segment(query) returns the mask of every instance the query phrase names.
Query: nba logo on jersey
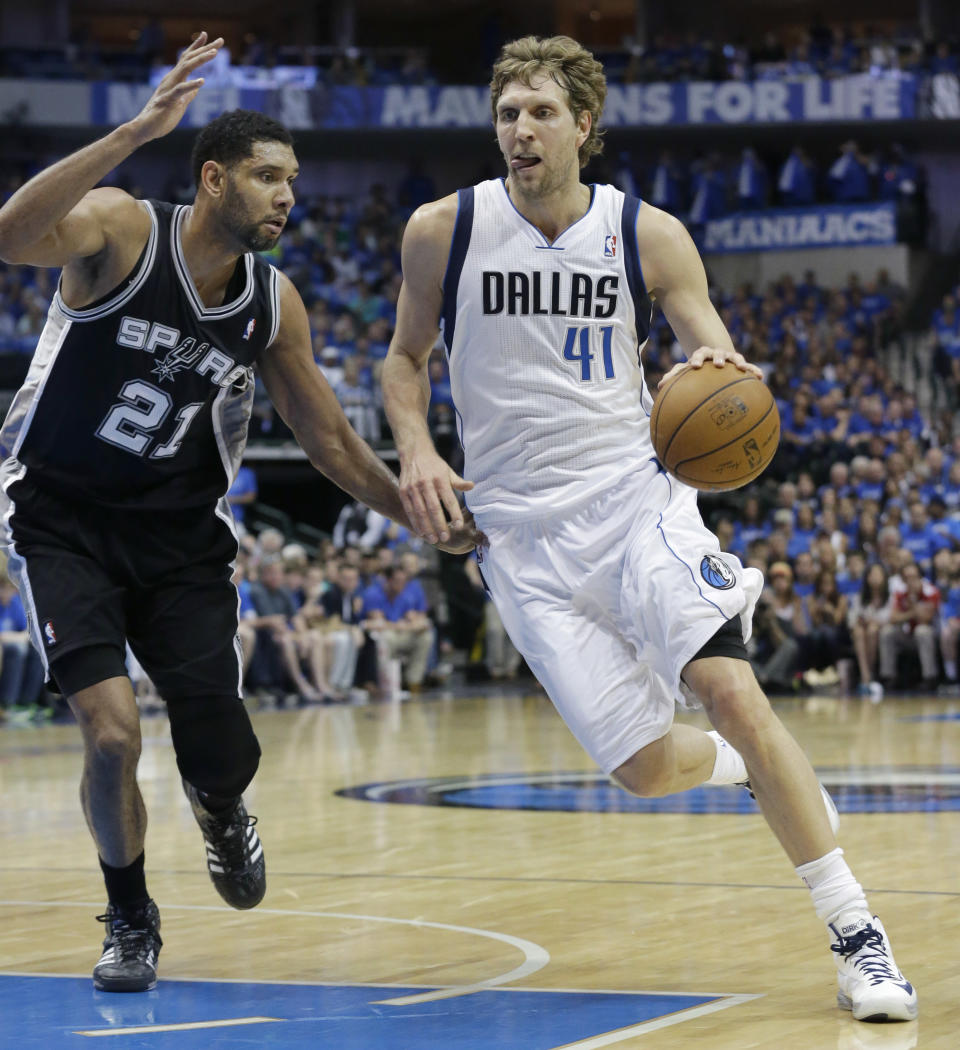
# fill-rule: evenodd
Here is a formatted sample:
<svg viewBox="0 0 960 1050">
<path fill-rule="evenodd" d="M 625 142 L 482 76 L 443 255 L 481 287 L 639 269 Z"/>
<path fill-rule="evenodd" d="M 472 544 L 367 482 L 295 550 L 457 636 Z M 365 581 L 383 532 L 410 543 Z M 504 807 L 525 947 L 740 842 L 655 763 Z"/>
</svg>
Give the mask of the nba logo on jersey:
<svg viewBox="0 0 960 1050">
<path fill-rule="evenodd" d="M 604 248 L 603 255 L 607 258 L 615 258 L 616 256 L 617 238 L 615 234 L 609 234 L 605 236 L 604 243 Z"/>
<path fill-rule="evenodd" d="M 51 620 L 44 621 L 43 629 L 46 643 L 49 646 L 55 645 L 57 640 L 53 624 Z"/>
<path fill-rule="evenodd" d="M 246 327 L 243 337 L 242 337 L 244 341 L 248 341 L 255 330 L 256 322 L 255 318 L 251 317 L 248 321 Z"/>
</svg>

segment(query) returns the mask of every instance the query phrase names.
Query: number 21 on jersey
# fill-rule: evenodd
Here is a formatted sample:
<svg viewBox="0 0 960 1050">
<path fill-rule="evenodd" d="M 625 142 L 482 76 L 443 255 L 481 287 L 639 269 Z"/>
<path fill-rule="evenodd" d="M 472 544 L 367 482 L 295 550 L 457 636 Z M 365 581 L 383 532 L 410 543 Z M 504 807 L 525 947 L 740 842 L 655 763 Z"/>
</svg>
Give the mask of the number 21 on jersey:
<svg viewBox="0 0 960 1050">
<path fill-rule="evenodd" d="M 152 434 L 160 427 L 173 407 L 173 400 L 167 392 L 141 380 L 133 380 L 126 383 L 119 393 L 121 402 L 114 404 L 96 433 L 99 438 L 141 457 L 153 440 Z M 178 411 L 176 417 L 177 425 L 169 439 L 148 454 L 151 459 L 170 458 L 176 454 L 196 413 L 204 406 L 200 401 L 185 406 Z"/>
<path fill-rule="evenodd" d="M 599 326 L 588 325 L 583 327 L 571 326 L 567 327 L 562 354 L 564 360 L 574 363 L 579 369 L 579 378 L 581 382 L 589 382 L 599 379 L 604 381 L 615 379 L 612 347 L 613 325 Z M 599 350 L 599 362 L 596 358 Z M 598 339 L 600 346 L 596 346 Z"/>
</svg>

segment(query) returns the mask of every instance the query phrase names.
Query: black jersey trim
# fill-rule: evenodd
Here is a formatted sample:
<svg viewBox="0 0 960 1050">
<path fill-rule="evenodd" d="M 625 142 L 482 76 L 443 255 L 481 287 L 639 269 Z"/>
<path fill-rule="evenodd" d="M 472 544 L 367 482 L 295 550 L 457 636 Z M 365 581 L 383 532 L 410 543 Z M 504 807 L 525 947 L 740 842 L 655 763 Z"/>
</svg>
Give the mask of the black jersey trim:
<svg viewBox="0 0 960 1050">
<path fill-rule="evenodd" d="M 58 309 L 71 320 L 85 322 L 99 319 L 113 312 L 137 293 L 149 275 L 156 257 L 159 232 L 158 218 L 151 203 L 145 200 L 139 202 L 147 208 L 151 221 L 151 227 L 146 246 L 139 269 L 128 285 L 112 298 L 96 307 L 85 309 L 72 309 L 65 304 L 60 290 L 62 281 L 62 276 L 58 283 L 54 298 Z"/>
<path fill-rule="evenodd" d="M 180 230 L 189 206 L 181 205 L 176 207 L 170 227 L 171 254 L 179 280 L 196 314 L 202 319 L 222 319 L 237 313 L 247 306 L 254 296 L 255 287 L 252 253 L 244 253 L 243 257 L 246 270 L 246 284 L 243 294 L 232 302 L 219 307 L 207 308 L 198 294 L 181 249 Z"/>
<path fill-rule="evenodd" d="M 472 235 L 474 212 L 474 186 L 458 190 L 458 205 L 454 228 L 443 285 L 442 317 L 443 321 L 443 335 L 448 357 L 452 351 L 456 319 L 458 293 L 460 278 Z"/>
<path fill-rule="evenodd" d="M 277 268 L 271 265 L 269 279 L 269 292 L 272 314 L 272 322 L 268 338 L 264 350 L 270 346 L 278 335 L 281 317 L 279 287 L 279 274 Z"/>
</svg>

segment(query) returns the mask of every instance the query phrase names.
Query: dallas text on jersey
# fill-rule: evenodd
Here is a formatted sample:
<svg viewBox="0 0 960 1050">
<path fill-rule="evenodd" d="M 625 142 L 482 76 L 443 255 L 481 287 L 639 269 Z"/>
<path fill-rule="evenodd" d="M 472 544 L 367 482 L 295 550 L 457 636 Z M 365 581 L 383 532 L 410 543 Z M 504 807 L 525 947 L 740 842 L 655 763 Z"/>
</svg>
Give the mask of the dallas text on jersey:
<svg viewBox="0 0 960 1050">
<path fill-rule="evenodd" d="M 560 272 L 545 273 L 535 270 L 530 272 L 514 271 L 483 271 L 481 276 L 482 286 L 482 308 L 484 314 L 496 314 L 504 312 L 511 315 L 554 315 L 603 318 L 612 317 L 616 311 L 619 275 L 607 273 L 596 280 L 587 274 L 575 272 L 570 274 L 568 283 L 564 280 L 567 275 Z"/>
</svg>

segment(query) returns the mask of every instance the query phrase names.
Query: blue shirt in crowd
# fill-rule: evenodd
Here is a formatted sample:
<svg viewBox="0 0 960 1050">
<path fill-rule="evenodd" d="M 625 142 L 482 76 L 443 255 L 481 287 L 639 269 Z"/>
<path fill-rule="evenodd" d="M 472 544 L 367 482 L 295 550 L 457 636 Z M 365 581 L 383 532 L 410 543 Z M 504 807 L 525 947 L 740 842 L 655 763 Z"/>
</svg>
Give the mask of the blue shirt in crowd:
<svg viewBox="0 0 960 1050">
<path fill-rule="evenodd" d="M 421 585 L 415 580 L 409 581 L 403 590 L 395 597 L 391 599 L 387 594 L 383 582 L 377 579 L 365 589 L 362 595 L 365 613 L 380 611 L 389 622 L 397 622 L 401 621 L 408 611 L 427 612 L 425 596 Z"/>
</svg>

